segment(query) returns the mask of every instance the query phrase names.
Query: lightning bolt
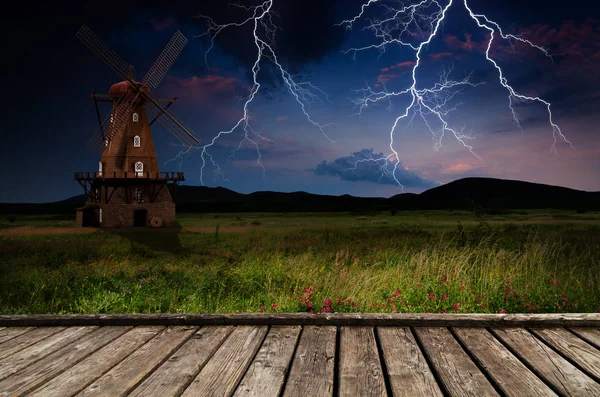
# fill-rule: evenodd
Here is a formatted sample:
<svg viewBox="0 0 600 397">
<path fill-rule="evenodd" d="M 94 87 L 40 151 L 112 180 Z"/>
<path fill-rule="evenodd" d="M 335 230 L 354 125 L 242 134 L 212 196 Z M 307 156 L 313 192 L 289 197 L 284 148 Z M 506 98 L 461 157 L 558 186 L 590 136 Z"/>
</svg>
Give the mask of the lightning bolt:
<svg viewBox="0 0 600 397">
<path fill-rule="evenodd" d="M 208 68 L 208 55 L 214 46 L 214 41 L 223 30 L 234 27 L 241 27 L 248 24 L 253 24 L 252 34 L 254 45 L 256 49 L 256 58 L 252 67 L 252 84 L 243 106 L 243 113 L 239 120 L 228 130 L 221 131 L 207 144 L 195 149 L 201 149 L 202 166 L 200 173 L 200 181 L 204 186 L 204 169 L 208 160 L 212 165 L 215 177 L 220 176 L 227 181 L 223 171 L 208 150 L 223 136 L 231 134 L 239 128 L 243 129 L 244 137 L 228 158 L 228 161 L 234 159 L 236 154 L 245 142 L 250 143 L 256 150 L 257 156 L 256 160 L 257 164 L 262 170 L 264 179 L 265 169 L 261 161 L 262 155 L 258 142 L 268 140 L 253 129 L 250 123 L 251 119 L 250 106 L 260 89 L 261 85 L 258 80 L 261 62 L 269 61 L 275 68 L 290 93 L 298 104 L 307 121 L 319 130 L 326 139 L 334 143 L 325 130 L 333 124 L 322 124 L 314 120 L 310 115 L 308 111 L 311 102 L 320 101 L 323 96 L 329 102 L 327 95 L 308 81 L 300 81 L 285 70 L 279 61 L 274 48 L 275 35 L 278 28 L 273 22 L 272 16 L 277 14 L 272 9 L 274 0 L 266 0 L 256 6 L 245 6 L 238 4 L 229 4 L 247 11 L 251 15 L 240 22 L 232 22 L 224 24 L 219 24 L 210 17 L 198 14 L 196 18 L 202 19 L 207 25 L 206 32 L 196 37 L 208 36 L 210 40 L 210 45 L 205 53 L 205 62 Z M 183 150 L 176 157 L 184 155 Z"/>
<path fill-rule="evenodd" d="M 446 6 L 442 6 L 437 0 L 423 0 L 417 3 L 407 5 L 401 2 L 398 8 L 383 5 L 390 16 L 379 21 L 363 17 L 367 9 L 381 0 L 370 0 L 361 6 L 360 12 L 350 19 L 344 20 L 336 25 L 351 29 L 356 22 L 365 18 L 369 23 L 364 29 L 373 31 L 379 42 L 367 46 L 350 48 L 342 52 L 347 54 L 352 53 L 354 59 L 359 51 L 377 49 L 383 54 L 388 46 L 394 44 L 413 50 L 415 56 L 415 63 L 412 69 L 412 84 L 403 91 L 388 91 L 383 83 L 383 90 L 375 91 L 367 84 L 367 88 L 356 91 L 363 96 L 352 100 L 358 110 L 356 114 L 360 116 L 362 110 L 375 103 L 395 97 L 410 95 L 411 99 L 410 103 L 396 119 L 390 131 L 390 155 L 382 158 L 369 158 L 357 160 L 352 169 L 356 169 L 360 163 L 370 163 L 381 164 L 381 174 L 392 178 L 403 188 L 396 175 L 399 163 L 398 154 L 394 147 L 394 133 L 400 121 L 409 117 L 409 126 L 418 114 L 434 137 L 434 147 L 436 151 L 443 147 L 442 140 L 446 132 L 452 133 L 457 140 L 475 156 L 480 159 L 466 140 L 475 138 L 470 134 L 464 134 L 464 128 L 460 130 L 450 127 L 446 116 L 458 106 L 448 107 L 449 102 L 463 88 L 467 86 L 473 87 L 484 83 L 472 83 L 470 74 L 461 80 L 449 80 L 450 71 L 442 70 L 439 82 L 429 88 L 417 88 L 417 80 L 416 73 L 421 63 L 422 50 L 430 43 L 436 35 L 454 1 L 449 0 Z M 518 115 L 513 107 L 514 103 L 518 101 L 538 102 L 546 107 L 554 139 L 550 150 L 558 156 L 556 145 L 558 137 L 575 149 L 563 134 L 559 126 L 554 122 L 550 103 L 540 98 L 520 94 L 509 84 L 500 66 L 490 55 L 490 49 L 496 33 L 503 39 L 511 43 L 518 41 L 539 50 L 547 56 L 552 58 L 546 49 L 518 36 L 504 33 L 497 23 L 489 19 L 485 15 L 475 14 L 468 5 L 467 0 L 463 0 L 463 5 L 477 25 L 490 33 L 485 56 L 498 72 L 499 82 L 508 92 L 508 105 L 517 126 L 522 130 Z M 422 38 L 418 44 L 411 42 L 410 38 Z M 432 122 L 436 122 L 442 127 L 437 130 L 433 127 Z M 395 164 L 389 172 L 388 165 L 391 161 Z"/>
</svg>

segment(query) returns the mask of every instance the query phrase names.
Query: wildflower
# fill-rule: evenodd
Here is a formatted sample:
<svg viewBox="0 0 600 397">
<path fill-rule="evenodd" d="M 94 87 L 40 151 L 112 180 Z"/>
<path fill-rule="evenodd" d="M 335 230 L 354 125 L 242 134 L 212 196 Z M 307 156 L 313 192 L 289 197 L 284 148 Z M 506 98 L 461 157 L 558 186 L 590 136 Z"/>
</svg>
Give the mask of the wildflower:
<svg viewBox="0 0 600 397">
<path fill-rule="evenodd" d="M 278 305 L 275 303 L 274 303 L 271 305 L 274 310 L 277 310 Z"/>
<path fill-rule="evenodd" d="M 306 305 L 307 305 L 308 308 L 312 308 L 313 304 L 312 302 L 308 301 Z M 312 313 L 312 310 L 311 311 Z"/>
<path fill-rule="evenodd" d="M 304 303 L 306 303 L 308 299 L 306 297 L 303 297 L 299 299 Z"/>
<path fill-rule="evenodd" d="M 338 304 L 341 305 L 343 304 L 343 302 L 342 298 L 339 298 L 337 301 Z"/>
<path fill-rule="evenodd" d="M 393 296 L 394 298 L 398 298 L 399 294 L 400 294 L 400 290 L 397 288 Z"/>
<path fill-rule="evenodd" d="M 393 299 L 391 296 L 389 299 L 388 297 L 388 302 L 390 302 L 390 304 L 393 300 Z"/>
<path fill-rule="evenodd" d="M 447 299 L 447 294 L 444 293 L 442 296 L 442 300 L 446 301 Z"/>
<path fill-rule="evenodd" d="M 461 292 L 462 291 L 466 289 L 465 288 L 462 284 L 460 287 Z"/>
<path fill-rule="evenodd" d="M 264 312 L 266 309 L 266 308 L 264 305 L 259 308 L 260 312 Z"/>
<path fill-rule="evenodd" d="M 458 311 L 460 306 L 460 303 L 455 303 L 454 307 L 452 308 L 456 311 Z"/>
<path fill-rule="evenodd" d="M 429 297 L 430 299 L 434 299 L 434 301 L 436 297 L 434 293 L 432 291 L 430 294 L 429 292 Z"/>
<path fill-rule="evenodd" d="M 397 309 L 396 305 L 393 305 L 392 313 L 397 313 Z"/>
<path fill-rule="evenodd" d="M 448 281 L 447 280 L 447 275 L 445 274 L 444 273 L 441 277 L 441 281 L 444 282 Z"/>
<path fill-rule="evenodd" d="M 418 283 L 417 286 L 420 287 L 422 286 L 422 283 Z"/>
</svg>

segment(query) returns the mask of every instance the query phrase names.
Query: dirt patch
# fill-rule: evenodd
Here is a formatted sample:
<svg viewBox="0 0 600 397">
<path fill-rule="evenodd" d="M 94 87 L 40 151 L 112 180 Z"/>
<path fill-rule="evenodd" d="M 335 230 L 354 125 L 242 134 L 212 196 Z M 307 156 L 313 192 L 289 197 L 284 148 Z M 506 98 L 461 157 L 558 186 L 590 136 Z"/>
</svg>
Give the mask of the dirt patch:
<svg viewBox="0 0 600 397">
<path fill-rule="evenodd" d="M 99 230 L 96 228 L 88 228 L 56 227 L 47 227 L 39 228 L 28 226 L 22 226 L 24 227 L 19 227 L 4 229 L 0 229 L 0 236 L 20 236 L 43 235 L 73 234 L 89 234 L 94 233 Z"/>
</svg>

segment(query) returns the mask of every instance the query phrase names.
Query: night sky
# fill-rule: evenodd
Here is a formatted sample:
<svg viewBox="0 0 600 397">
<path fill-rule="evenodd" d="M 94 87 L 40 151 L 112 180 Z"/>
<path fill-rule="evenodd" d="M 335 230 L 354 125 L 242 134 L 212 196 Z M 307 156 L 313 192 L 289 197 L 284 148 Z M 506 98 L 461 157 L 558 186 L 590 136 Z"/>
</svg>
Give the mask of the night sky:
<svg viewBox="0 0 600 397">
<path fill-rule="evenodd" d="M 99 133 L 94 105 L 87 100 L 92 90 L 104 94 L 120 78 L 74 37 L 79 28 L 85 23 L 128 63 L 133 64 L 140 81 L 178 28 L 190 41 L 161 85 L 152 92 L 157 97 L 179 97 L 171 109 L 194 130 L 205 146 L 217 133 L 231 129 L 243 115 L 243 106 L 252 84 L 251 69 L 257 55 L 250 25 L 222 31 L 204 63 L 209 42 L 204 21 L 196 16 L 203 14 L 222 24 L 242 21 L 252 13 L 221 0 L 191 2 L 110 0 L 90 2 L 53 2 L 43 5 L 22 2 L 3 11 L 2 120 L 0 127 L 0 202 L 51 202 L 84 193 L 72 177 L 75 171 L 97 171 L 99 156 L 86 147 L 91 135 Z M 515 103 L 522 130 L 515 124 L 508 106 L 508 92 L 500 84 L 495 67 L 484 58 L 489 34 L 470 18 L 461 1 L 455 0 L 437 34 L 421 54 L 421 64 L 417 71 L 417 89 L 435 86 L 442 70 L 452 70 L 449 79 L 459 80 L 471 72 L 471 82 L 484 84 L 465 87 L 451 98 L 445 110 L 457 106 L 446 118 L 450 127 L 475 137 L 467 141 L 480 160 L 446 131 L 439 151 L 422 117 L 401 120 L 393 133 L 396 156 L 388 157 L 387 172 L 398 159 L 396 179 L 404 185 L 404 192 L 418 192 L 465 177 L 477 176 L 528 181 L 591 191 L 600 191 L 600 3 L 588 0 L 550 2 L 543 0 L 468 0 L 473 12 L 486 15 L 505 31 L 548 49 L 553 59 L 526 45 L 496 39 L 490 53 L 515 91 L 551 102 L 553 118 L 575 149 L 561 139 L 556 143 L 557 155 L 551 152 L 553 136 L 546 109 L 538 103 Z M 242 128 L 221 137 L 207 151 L 222 166 L 223 178 L 207 163 L 203 179 L 205 186 L 223 186 L 242 193 L 265 190 L 388 197 L 403 192 L 402 188 L 373 162 L 352 163 L 356 160 L 390 155 L 390 129 L 411 101 L 410 94 L 369 105 L 358 117 L 354 101 L 361 96 L 360 89 L 399 91 L 411 86 L 415 52 L 391 44 L 383 54 L 376 49 L 346 55 L 343 50 L 380 43 L 372 30 L 363 30 L 369 20 L 360 18 L 350 30 L 334 25 L 359 13 L 364 0 L 274 0 L 272 22 L 278 27 L 273 44 L 281 65 L 300 83 L 309 81 L 324 92 L 306 108 L 311 118 L 321 124 L 331 124 L 324 130 L 333 143 L 309 122 L 272 63 L 264 58 L 257 78 L 261 86 L 249 109 L 265 172 L 257 165 L 257 149 L 249 142 L 243 143 L 234 158 L 230 157 L 245 135 Z M 182 149 L 178 141 L 156 122 L 152 129 L 161 171 L 184 171 L 187 185 L 200 185 L 201 150 L 197 150 L 169 163 Z M 382 0 L 368 8 L 365 16 L 377 21 L 388 17 L 385 5 L 398 7 L 399 1 Z M 406 39 L 416 44 L 423 37 L 415 32 Z M 251 7 L 260 1 L 244 0 L 240 4 Z M 103 115 L 110 111 L 110 104 L 100 104 Z"/>
</svg>

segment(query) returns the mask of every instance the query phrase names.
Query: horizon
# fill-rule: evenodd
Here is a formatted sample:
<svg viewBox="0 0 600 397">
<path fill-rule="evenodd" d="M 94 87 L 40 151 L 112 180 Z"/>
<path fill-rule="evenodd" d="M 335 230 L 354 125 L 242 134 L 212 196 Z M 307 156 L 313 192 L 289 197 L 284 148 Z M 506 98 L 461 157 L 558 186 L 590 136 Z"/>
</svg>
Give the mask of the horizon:
<svg viewBox="0 0 600 397">
<path fill-rule="evenodd" d="M 465 178 L 476 177 L 523 181 L 592 192 L 600 191 L 600 142 L 597 127 L 600 123 L 600 75 L 600 22 L 589 15 L 600 15 L 600 5 L 574 0 L 568 9 L 537 0 L 524 4 L 516 0 L 503 0 L 501 12 L 497 1 L 473 0 L 467 2 L 476 14 L 485 14 L 508 34 L 514 34 L 548 50 L 552 60 L 532 45 L 496 39 L 490 51 L 517 92 L 551 102 L 553 120 L 565 138 L 557 137 L 556 155 L 551 152 L 554 131 L 544 106 L 526 101 L 513 102 L 522 130 L 512 117 L 506 89 L 499 82 L 497 70 L 485 58 L 487 35 L 469 16 L 462 1 L 454 0 L 443 25 L 423 50 L 417 70 L 414 50 L 388 45 L 385 54 L 375 49 L 345 54 L 351 48 L 379 44 L 364 18 L 355 19 L 351 29 L 337 25 L 358 16 L 365 1 L 332 1 L 311 12 L 317 1 L 299 2 L 273 0 L 272 5 L 279 15 L 273 17 L 275 51 L 283 67 L 304 87 L 316 89 L 305 92 L 307 116 L 270 61 L 263 58 L 257 80 L 260 84 L 254 100 L 248 104 L 251 141 L 245 140 L 242 127 L 220 137 L 207 151 L 197 150 L 168 162 L 185 149 L 158 123 L 151 128 L 161 171 L 184 171 L 187 186 L 199 186 L 202 162 L 210 164 L 209 154 L 219 165 L 222 176 L 211 165 L 202 169 L 204 186 L 221 187 L 244 194 L 262 191 L 287 192 L 304 191 L 311 194 L 386 198 L 403 193 L 418 193 Z M 71 4 L 68 16 L 48 4 L 31 11 L 16 11 L 4 28 L 16 39 L 8 44 L 14 62 L 2 65 L 10 98 L 3 98 L 5 113 L 0 149 L 1 203 L 48 203 L 83 194 L 72 173 L 96 171 L 99 157 L 85 147 L 90 137 L 98 131 L 94 105 L 87 100 L 92 90 L 102 94 L 121 79 L 74 37 L 79 28 L 85 23 L 125 61 L 134 65 L 140 80 L 177 29 L 190 41 L 153 95 L 164 98 L 178 96 L 178 100 L 170 110 L 192 128 L 206 146 L 221 131 L 229 130 L 239 121 L 253 81 L 251 69 L 257 53 L 247 27 L 224 29 L 211 48 L 206 25 L 198 15 L 207 15 L 220 25 L 248 18 L 247 12 L 213 0 L 192 6 L 177 2 L 108 1 L 101 4 Z M 374 102 L 373 92 L 400 91 L 410 86 L 412 70 L 417 76 L 419 89 L 430 88 L 453 67 L 447 79 L 463 83 L 435 100 L 446 103 L 448 127 L 462 133 L 462 143 L 426 115 L 411 114 L 412 125 L 403 118 L 393 132 L 394 144 L 390 147 L 390 128 L 410 102 L 411 95 Z M 375 5 L 365 8 L 365 16 L 381 20 L 386 15 Z M 416 34 L 405 40 L 418 44 L 423 38 Z M 100 103 L 103 118 L 111 107 Z M 258 1 L 248 0 L 242 4 L 255 6 Z M 462 80 L 471 72 L 471 85 Z M 258 148 L 264 170 L 258 165 Z M 442 148 L 437 144 L 443 133 Z"/>
<path fill-rule="evenodd" d="M 389 196 L 361 196 L 344 193 L 337 195 L 319 193 L 315 193 L 303 190 L 286 191 L 264 190 L 257 190 L 245 193 L 234 190 L 224 186 L 212 186 L 190 185 L 179 184 L 179 186 L 193 187 L 202 187 L 210 189 L 226 189 L 232 192 L 245 195 L 249 195 L 255 193 L 306 193 L 312 195 L 318 195 L 340 197 L 346 195 L 359 198 L 375 198 L 388 199 L 392 197 L 404 194 L 414 194 L 418 195 L 432 189 L 466 179 L 491 179 L 514 182 L 521 182 L 561 188 L 571 189 L 564 186 L 550 185 L 541 183 L 524 181 L 495 178 L 481 177 L 465 177 L 437 186 L 424 190 L 420 193 L 406 192 L 402 192 Z M 80 196 L 85 196 L 83 193 L 78 194 L 61 199 L 47 202 L 0 202 L 0 204 L 50 204 L 74 198 Z M 591 193 L 600 193 L 600 191 L 591 191 L 575 189 L 572 189 L 573 190 Z"/>
</svg>

